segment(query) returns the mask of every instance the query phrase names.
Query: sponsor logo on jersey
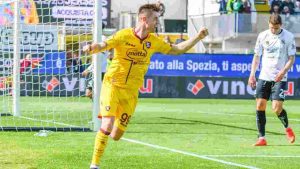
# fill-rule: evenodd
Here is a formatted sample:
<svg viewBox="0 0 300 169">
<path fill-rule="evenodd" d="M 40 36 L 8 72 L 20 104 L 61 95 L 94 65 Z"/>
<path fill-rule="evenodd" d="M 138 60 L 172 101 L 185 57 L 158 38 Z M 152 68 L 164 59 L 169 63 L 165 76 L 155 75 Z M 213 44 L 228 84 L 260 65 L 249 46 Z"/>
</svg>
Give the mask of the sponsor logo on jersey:
<svg viewBox="0 0 300 169">
<path fill-rule="evenodd" d="M 126 42 L 125 45 L 128 46 L 134 47 L 136 46 L 128 42 Z"/>
<path fill-rule="evenodd" d="M 126 53 L 126 54 L 129 58 L 134 60 L 137 61 L 143 60 L 147 55 L 147 52 L 144 50 L 133 49 L 129 49 Z"/>
</svg>

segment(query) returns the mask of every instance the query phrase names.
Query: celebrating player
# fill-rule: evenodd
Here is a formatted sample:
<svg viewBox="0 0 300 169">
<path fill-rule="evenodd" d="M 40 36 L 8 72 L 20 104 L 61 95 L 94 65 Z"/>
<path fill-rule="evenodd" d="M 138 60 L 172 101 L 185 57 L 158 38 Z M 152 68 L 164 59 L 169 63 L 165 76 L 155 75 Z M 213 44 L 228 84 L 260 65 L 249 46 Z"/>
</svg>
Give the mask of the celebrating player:
<svg viewBox="0 0 300 169">
<path fill-rule="evenodd" d="M 159 13 L 159 9 L 156 4 L 145 4 L 139 8 L 138 15 L 138 25 L 134 28 L 123 29 L 119 31 L 102 43 L 96 43 L 84 46 L 83 51 L 88 52 L 91 54 L 114 48 L 114 57 L 111 64 L 104 77 L 101 91 L 100 106 L 100 111 L 99 115 L 102 119 L 101 127 L 96 136 L 93 158 L 90 168 L 95 169 L 99 169 L 100 160 L 107 144 L 108 136 L 115 140 L 119 140 L 125 132 L 130 119 L 134 112 L 137 103 L 138 93 L 138 89 L 142 86 L 144 78 L 150 63 L 150 57 L 157 52 L 173 55 L 178 55 L 185 52 L 195 45 L 195 44 L 208 35 L 208 30 L 204 28 L 200 30 L 197 36 L 176 45 L 171 45 L 156 37 L 153 33 L 158 22 Z"/>
<path fill-rule="evenodd" d="M 280 120 L 284 126 L 286 130 L 286 135 L 290 143 L 293 143 L 295 140 L 295 136 L 292 129 L 289 126 L 287 113 L 283 107 L 283 103 L 285 99 L 285 92 L 287 85 L 287 72 L 292 66 L 295 60 L 296 49 L 294 36 L 290 32 L 286 30 L 281 28 L 282 22 L 280 15 L 272 14 L 269 19 L 269 29 L 259 34 L 256 44 L 255 49 L 255 54 L 253 58 L 250 77 L 248 83 L 252 88 L 256 88 L 256 112 L 257 126 L 259 133 L 259 138 L 255 145 L 256 146 L 266 146 L 267 144 L 265 137 L 265 133 L 266 117 L 265 113 L 267 101 L 270 98 L 272 101 L 272 109 L 277 115 Z M 258 81 L 256 85 L 255 73 L 260 61 L 260 56 L 262 56 L 262 66 Z"/>
</svg>

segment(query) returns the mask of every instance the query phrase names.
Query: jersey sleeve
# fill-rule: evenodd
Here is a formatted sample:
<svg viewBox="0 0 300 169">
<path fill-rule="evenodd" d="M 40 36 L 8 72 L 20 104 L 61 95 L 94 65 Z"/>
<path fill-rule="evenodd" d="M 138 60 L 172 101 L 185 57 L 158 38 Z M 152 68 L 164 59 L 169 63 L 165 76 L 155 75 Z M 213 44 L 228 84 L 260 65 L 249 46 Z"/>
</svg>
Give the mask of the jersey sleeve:
<svg viewBox="0 0 300 169">
<path fill-rule="evenodd" d="M 260 35 L 258 36 L 254 50 L 254 53 L 260 56 L 261 56 L 263 52 L 262 40 L 261 36 L 262 38 L 262 34 L 258 34 Z"/>
<path fill-rule="evenodd" d="M 291 38 L 292 40 L 290 42 L 288 46 L 288 56 L 295 56 L 296 54 L 296 48 L 295 39 L 293 35 Z"/>
<path fill-rule="evenodd" d="M 172 48 L 170 44 L 165 42 L 162 40 L 157 38 L 157 44 L 158 48 L 157 52 L 165 54 L 168 54 L 171 49 Z"/>
<path fill-rule="evenodd" d="M 118 32 L 113 35 L 109 37 L 105 40 L 102 42 L 106 43 L 106 47 L 101 51 L 108 50 L 114 48 L 119 44 L 121 37 L 121 33 L 120 31 Z"/>
</svg>

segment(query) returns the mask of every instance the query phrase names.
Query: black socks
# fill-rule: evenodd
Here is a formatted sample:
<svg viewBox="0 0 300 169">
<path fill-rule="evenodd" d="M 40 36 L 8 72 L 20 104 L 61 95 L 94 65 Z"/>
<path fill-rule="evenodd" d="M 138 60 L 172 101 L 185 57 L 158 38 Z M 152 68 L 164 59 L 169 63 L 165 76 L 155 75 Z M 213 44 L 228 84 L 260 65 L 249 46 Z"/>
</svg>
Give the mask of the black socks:
<svg viewBox="0 0 300 169">
<path fill-rule="evenodd" d="M 286 111 L 283 109 L 282 111 L 278 116 L 278 117 L 286 129 L 288 126 L 288 119 Z"/>
<path fill-rule="evenodd" d="M 259 137 L 263 137 L 265 136 L 265 132 L 266 118 L 265 111 L 258 111 L 257 109 L 256 114 L 256 118 L 257 126 L 259 134 Z"/>
</svg>

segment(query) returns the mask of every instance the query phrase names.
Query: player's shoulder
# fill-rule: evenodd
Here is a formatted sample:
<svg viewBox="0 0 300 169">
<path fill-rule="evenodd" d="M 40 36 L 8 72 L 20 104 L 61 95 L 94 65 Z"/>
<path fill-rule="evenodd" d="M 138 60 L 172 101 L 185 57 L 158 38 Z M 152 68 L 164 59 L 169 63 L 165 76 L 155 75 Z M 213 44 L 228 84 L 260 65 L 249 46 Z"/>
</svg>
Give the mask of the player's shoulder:
<svg viewBox="0 0 300 169">
<path fill-rule="evenodd" d="M 155 34 L 156 33 L 150 33 L 150 38 L 148 39 L 151 39 L 153 41 L 162 41 L 163 43 L 163 39 Z"/>
<path fill-rule="evenodd" d="M 115 38 L 122 39 L 130 39 L 130 38 L 132 35 L 132 30 L 133 32 L 132 28 L 124 28 L 126 29 L 122 29 L 118 31 L 113 35 Z"/>
<path fill-rule="evenodd" d="M 258 36 L 258 38 L 263 38 L 267 36 L 269 36 L 267 35 L 271 32 L 269 30 L 265 30 L 265 31 L 260 32 Z"/>
<path fill-rule="evenodd" d="M 292 34 L 290 31 L 289 31 L 285 29 L 283 29 L 284 36 L 287 38 L 294 38 L 293 32 Z"/>
<path fill-rule="evenodd" d="M 117 33 L 117 34 L 122 35 L 124 35 L 131 34 L 133 30 L 131 29 L 133 28 L 126 28 L 119 30 Z"/>
</svg>

